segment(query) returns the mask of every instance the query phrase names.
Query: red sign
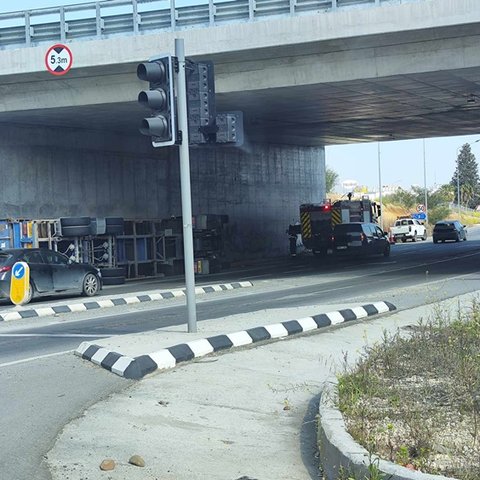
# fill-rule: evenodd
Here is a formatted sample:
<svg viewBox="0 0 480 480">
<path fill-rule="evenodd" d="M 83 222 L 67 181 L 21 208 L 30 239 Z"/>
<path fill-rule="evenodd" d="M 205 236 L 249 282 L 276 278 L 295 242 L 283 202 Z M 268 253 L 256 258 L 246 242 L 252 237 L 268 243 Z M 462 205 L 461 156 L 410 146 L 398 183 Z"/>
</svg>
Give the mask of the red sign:
<svg viewBox="0 0 480 480">
<path fill-rule="evenodd" d="M 73 62 L 73 56 L 71 50 L 66 46 L 62 44 L 57 44 L 50 47 L 47 51 L 45 57 L 45 64 L 48 71 L 52 74 L 57 76 L 66 74 L 72 66 Z"/>
</svg>

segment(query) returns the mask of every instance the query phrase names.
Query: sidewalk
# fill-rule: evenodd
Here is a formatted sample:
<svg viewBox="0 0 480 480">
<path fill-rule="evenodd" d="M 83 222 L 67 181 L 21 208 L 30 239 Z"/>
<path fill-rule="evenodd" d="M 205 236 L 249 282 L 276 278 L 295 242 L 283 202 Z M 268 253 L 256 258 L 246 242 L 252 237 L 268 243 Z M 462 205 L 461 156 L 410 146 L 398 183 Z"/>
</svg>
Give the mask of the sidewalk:
<svg viewBox="0 0 480 480">
<path fill-rule="evenodd" d="M 47 459 L 54 480 L 94 480 L 98 479 L 125 480 L 306 480 L 319 477 L 315 443 L 318 397 L 324 381 L 334 372 L 341 370 L 346 356 L 350 362 L 360 355 L 364 346 L 381 338 L 385 329 L 393 330 L 417 323 L 420 317 L 429 317 L 431 307 L 420 307 L 416 309 L 367 318 L 363 321 L 350 322 L 346 327 L 327 327 L 313 332 L 197 359 L 170 370 L 159 371 L 133 384 L 123 392 L 93 406 L 80 418 L 67 425 Z M 158 349 L 211 336 L 358 306 L 354 305 L 318 305 L 306 307 L 261 311 L 246 315 L 236 315 L 199 323 L 197 334 L 186 334 L 186 327 L 169 327 L 153 332 L 110 338 L 100 342 L 104 347 L 126 354 L 149 353 L 153 347 Z M 107 457 L 116 461 L 115 470 L 102 472 L 98 466 Z M 127 464 L 133 454 L 141 455 L 147 465 L 143 468 Z M 446 301 L 444 308 L 456 309 L 459 300 Z M 469 295 L 462 296 L 462 302 L 468 303 Z"/>
</svg>

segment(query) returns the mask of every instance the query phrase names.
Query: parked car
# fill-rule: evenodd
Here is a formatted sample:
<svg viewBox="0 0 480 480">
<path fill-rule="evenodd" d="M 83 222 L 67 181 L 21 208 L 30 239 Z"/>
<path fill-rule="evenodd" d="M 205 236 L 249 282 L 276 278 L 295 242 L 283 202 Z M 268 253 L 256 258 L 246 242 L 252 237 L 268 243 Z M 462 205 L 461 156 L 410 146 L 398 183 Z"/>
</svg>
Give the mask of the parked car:
<svg viewBox="0 0 480 480">
<path fill-rule="evenodd" d="M 0 249 L 0 298 L 10 298 L 10 287 L 11 271 L 14 264 L 21 261 L 26 262 L 30 268 L 30 286 L 28 298 L 24 303 L 29 303 L 33 297 L 63 292 L 77 292 L 87 296 L 94 296 L 102 289 L 102 282 L 100 270 L 89 264 L 71 261 L 67 256 L 55 251 L 46 249 L 21 248 L 19 249 Z"/>
<path fill-rule="evenodd" d="M 467 239 L 467 233 L 466 226 L 461 224 L 459 221 L 456 220 L 452 221 L 447 220 L 443 221 L 440 221 L 435 224 L 433 231 L 433 243 L 444 242 L 450 240 L 458 242 L 461 240 L 466 241 Z"/>
<path fill-rule="evenodd" d="M 373 223 L 366 223 L 354 222 L 352 223 L 344 223 L 335 225 L 333 232 L 332 243 L 333 253 L 339 255 L 348 255 L 365 256 L 378 254 L 382 254 L 387 258 L 390 254 L 390 244 L 388 240 L 387 235 L 379 226 Z"/>
</svg>

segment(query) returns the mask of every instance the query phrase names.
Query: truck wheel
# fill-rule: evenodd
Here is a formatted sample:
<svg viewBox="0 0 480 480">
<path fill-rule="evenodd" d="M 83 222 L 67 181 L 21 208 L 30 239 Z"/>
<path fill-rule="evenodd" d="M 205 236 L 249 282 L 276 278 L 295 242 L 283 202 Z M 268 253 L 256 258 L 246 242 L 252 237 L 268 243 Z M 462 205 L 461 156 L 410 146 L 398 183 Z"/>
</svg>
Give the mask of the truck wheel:
<svg viewBox="0 0 480 480">
<path fill-rule="evenodd" d="M 120 285 L 125 284 L 125 268 L 121 267 L 110 267 L 106 268 L 102 268 L 101 270 L 103 285 L 107 286 L 108 285 Z"/>
<path fill-rule="evenodd" d="M 417 236 L 416 231 L 415 231 L 412 237 L 412 242 L 416 242 L 417 238 Z"/>
<path fill-rule="evenodd" d="M 426 231 L 422 238 L 423 241 L 426 241 L 427 239 L 427 234 Z"/>
<path fill-rule="evenodd" d="M 406 238 L 402 238 L 401 240 L 403 244 L 404 243 L 406 242 Z"/>
</svg>

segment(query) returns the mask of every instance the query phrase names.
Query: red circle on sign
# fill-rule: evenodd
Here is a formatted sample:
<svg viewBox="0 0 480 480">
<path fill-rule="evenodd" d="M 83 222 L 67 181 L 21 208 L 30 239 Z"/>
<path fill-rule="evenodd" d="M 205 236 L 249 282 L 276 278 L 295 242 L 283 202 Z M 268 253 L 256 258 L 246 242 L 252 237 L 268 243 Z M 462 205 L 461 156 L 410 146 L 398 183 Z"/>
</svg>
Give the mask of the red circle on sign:
<svg viewBox="0 0 480 480">
<path fill-rule="evenodd" d="M 73 56 L 71 50 L 65 45 L 61 44 L 57 44 L 50 47 L 47 51 L 45 57 L 45 64 L 48 70 L 51 74 L 59 76 L 65 74 L 69 71 L 72 66 L 73 62 Z M 68 55 L 68 58 L 60 56 L 60 54 L 64 49 Z M 56 54 L 57 56 L 56 58 L 52 57 Z M 52 51 L 55 51 L 55 54 L 52 54 Z M 65 67 L 61 66 L 65 63 Z M 54 59 L 53 65 L 52 62 L 52 59 Z M 54 65 L 55 67 L 53 70 Z"/>
</svg>

